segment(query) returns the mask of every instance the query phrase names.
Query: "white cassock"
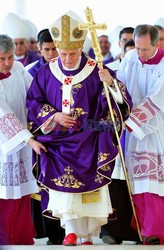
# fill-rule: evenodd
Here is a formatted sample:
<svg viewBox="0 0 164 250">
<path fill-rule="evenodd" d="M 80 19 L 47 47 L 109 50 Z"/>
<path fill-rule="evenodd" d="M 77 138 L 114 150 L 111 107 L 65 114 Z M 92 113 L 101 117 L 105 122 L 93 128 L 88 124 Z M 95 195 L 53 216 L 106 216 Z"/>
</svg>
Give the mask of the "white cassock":
<svg viewBox="0 0 164 250">
<path fill-rule="evenodd" d="M 126 131 L 125 158 L 131 184 L 133 194 L 139 194 L 147 192 L 156 194 L 160 196 L 164 196 L 164 58 L 157 64 L 150 65 L 146 64 L 142 65 L 138 57 L 136 50 L 131 50 L 126 54 L 121 63 L 119 71 L 117 71 L 117 78 L 125 84 L 132 98 L 133 104 L 134 105 L 130 116 L 125 123 L 134 131 L 130 133 L 131 132 Z"/>
<path fill-rule="evenodd" d="M 27 125 L 26 116 L 27 112 L 25 106 L 25 101 L 27 90 L 31 84 L 32 78 L 30 74 L 24 69 L 23 65 L 19 62 L 14 62 L 10 77 L 0 80 L 0 199 L 18 199 L 26 195 L 33 193 L 38 192 L 38 188 L 34 177 L 32 173 L 32 151 L 30 147 L 24 143 L 33 136 L 27 129 Z"/>
</svg>

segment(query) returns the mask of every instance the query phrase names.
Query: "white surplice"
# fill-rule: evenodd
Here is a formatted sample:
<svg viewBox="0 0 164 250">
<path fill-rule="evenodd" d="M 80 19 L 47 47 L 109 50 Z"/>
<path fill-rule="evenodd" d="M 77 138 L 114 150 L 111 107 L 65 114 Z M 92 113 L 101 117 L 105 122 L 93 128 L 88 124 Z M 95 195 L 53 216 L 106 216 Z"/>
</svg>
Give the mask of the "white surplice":
<svg viewBox="0 0 164 250">
<path fill-rule="evenodd" d="M 125 123 L 134 131 L 130 133 L 126 131 L 125 159 L 128 170 L 133 194 L 138 194 L 147 192 L 157 194 L 164 197 L 164 58 L 157 64 L 150 65 L 146 64 L 142 65 L 138 57 L 136 50 L 133 50 L 128 52 L 121 62 L 120 68 L 117 74 L 117 78 L 125 84 L 132 98 L 133 104 L 134 105 L 130 116 Z"/>
<path fill-rule="evenodd" d="M 26 116 L 27 112 L 25 106 L 25 101 L 27 90 L 31 84 L 32 78 L 30 74 L 24 69 L 23 65 L 19 62 L 14 62 L 14 64 L 9 77 L 0 81 L 0 199 L 18 199 L 26 195 L 33 193 L 38 192 L 38 188 L 34 177 L 32 173 L 32 151 L 30 147 L 24 143 L 33 136 L 27 129 L 27 123 Z"/>
</svg>

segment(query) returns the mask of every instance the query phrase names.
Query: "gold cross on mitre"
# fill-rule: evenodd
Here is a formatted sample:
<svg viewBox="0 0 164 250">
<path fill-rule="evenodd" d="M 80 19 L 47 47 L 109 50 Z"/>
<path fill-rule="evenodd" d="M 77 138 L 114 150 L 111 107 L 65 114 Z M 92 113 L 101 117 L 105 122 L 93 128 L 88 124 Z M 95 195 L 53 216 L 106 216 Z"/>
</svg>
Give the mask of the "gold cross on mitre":
<svg viewBox="0 0 164 250">
<path fill-rule="evenodd" d="M 86 16 L 88 23 L 84 24 L 78 24 L 78 28 L 81 30 L 89 30 L 90 32 L 91 37 L 92 45 L 98 65 L 101 69 L 102 66 L 103 58 L 101 52 L 101 50 L 97 35 L 96 30 L 104 30 L 108 27 L 107 26 L 106 24 L 96 24 L 93 19 L 92 10 L 87 7 L 85 11 Z"/>
</svg>

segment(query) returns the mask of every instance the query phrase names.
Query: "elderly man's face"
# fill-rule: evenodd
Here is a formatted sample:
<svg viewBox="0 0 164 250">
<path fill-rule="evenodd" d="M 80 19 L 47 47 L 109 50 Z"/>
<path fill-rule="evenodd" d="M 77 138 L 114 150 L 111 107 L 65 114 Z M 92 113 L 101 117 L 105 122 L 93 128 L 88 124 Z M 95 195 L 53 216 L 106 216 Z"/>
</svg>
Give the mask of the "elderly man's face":
<svg viewBox="0 0 164 250">
<path fill-rule="evenodd" d="M 10 72 L 10 71 L 12 68 L 14 61 L 14 52 L 12 51 L 5 53 L 0 51 L 0 72 L 5 74 L 9 72 Z"/>
<path fill-rule="evenodd" d="M 21 56 L 25 55 L 25 54 L 27 50 L 27 46 L 28 44 L 26 39 L 21 38 L 19 39 L 13 39 L 15 43 L 16 46 L 15 53 L 16 56 Z"/>
<path fill-rule="evenodd" d="M 69 50 L 65 50 L 59 49 L 58 52 L 59 56 L 61 59 L 62 63 L 66 68 L 71 69 L 75 67 L 78 61 L 80 56 L 81 56 L 82 50 L 82 49 Z"/>
</svg>

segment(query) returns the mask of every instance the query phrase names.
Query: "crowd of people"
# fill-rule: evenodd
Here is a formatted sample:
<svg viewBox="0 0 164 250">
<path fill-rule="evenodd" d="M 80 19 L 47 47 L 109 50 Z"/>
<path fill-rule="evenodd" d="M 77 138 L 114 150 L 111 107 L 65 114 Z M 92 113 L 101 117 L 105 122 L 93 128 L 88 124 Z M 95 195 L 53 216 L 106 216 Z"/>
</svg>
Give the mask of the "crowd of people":
<svg viewBox="0 0 164 250">
<path fill-rule="evenodd" d="M 0 211 L 0 245 L 33 245 L 35 238 L 48 237 L 47 245 L 53 245 L 76 246 L 79 241 L 81 245 L 93 245 L 93 235 L 101 238 L 104 244 L 120 244 L 124 241 L 133 241 L 137 244 L 152 245 L 156 244 L 164 245 L 164 223 L 163 219 L 164 195 L 164 104 L 163 100 L 164 92 L 164 25 L 158 25 L 142 24 L 135 27 L 125 27 L 119 32 L 118 43 L 120 49 L 117 56 L 112 55 L 110 38 L 105 34 L 98 37 L 104 68 L 100 68 L 95 60 L 94 47 L 86 51 L 85 44 L 88 39 L 86 30 L 79 30 L 78 24 L 82 20 L 74 13 L 70 11 L 61 16 L 48 27 L 38 32 L 34 24 L 11 13 L 6 16 L 2 24 L 4 34 L 0 34 Z M 120 150 L 123 152 L 128 178 L 125 178 L 125 174 L 120 156 Z M 132 206 L 133 201 L 139 227 L 136 226 L 136 220 Z M 131 188 L 132 202 L 127 186 L 128 181 Z M 111 112 L 109 101 L 112 108 Z"/>
</svg>

